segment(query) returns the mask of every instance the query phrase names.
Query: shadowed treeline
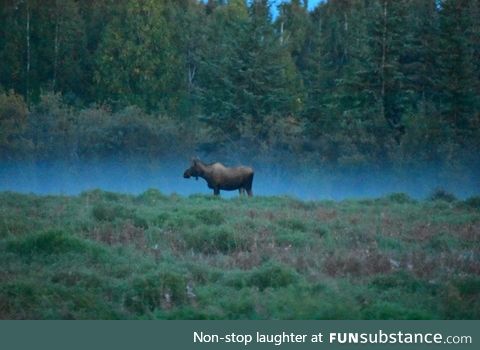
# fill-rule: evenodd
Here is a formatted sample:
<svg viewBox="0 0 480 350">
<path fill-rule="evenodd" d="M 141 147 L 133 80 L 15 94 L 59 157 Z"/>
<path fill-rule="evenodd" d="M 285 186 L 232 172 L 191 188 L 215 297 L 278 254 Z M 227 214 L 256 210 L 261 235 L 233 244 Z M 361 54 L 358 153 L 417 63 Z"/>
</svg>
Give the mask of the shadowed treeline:
<svg viewBox="0 0 480 350">
<path fill-rule="evenodd" d="M 369 193 L 361 187 L 406 182 L 409 177 L 415 184 L 399 187 L 413 193 L 419 188 L 443 186 L 461 194 L 478 185 L 480 154 L 479 4 L 474 0 L 420 1 L 409 0 L 323 1 L 311 12 L 307 11 L 306 2 L 295 0 L 281 4 L 277 18 L 272 19 L 268 1 L 130 1 L 47 1 L 29 0 L 20 2 L 3 1 L 0 7 L 0 159 L 10 162 L 32 162 L 40 168 L 44 162 L 65 162 L 81 168 L 85 165 L 114 159 L 120 163 L 145 158 L 151 163 L 168 164 L 196 155 L 230 164 L 246 163 L 282 174 L 278 187 L 288 188 L 297 179 L 326 183 L 329 177 L 343 176 L 352 188 L 346 193 Z M 112 172 L 112 182 L 121 177 Z"/>
</svg>

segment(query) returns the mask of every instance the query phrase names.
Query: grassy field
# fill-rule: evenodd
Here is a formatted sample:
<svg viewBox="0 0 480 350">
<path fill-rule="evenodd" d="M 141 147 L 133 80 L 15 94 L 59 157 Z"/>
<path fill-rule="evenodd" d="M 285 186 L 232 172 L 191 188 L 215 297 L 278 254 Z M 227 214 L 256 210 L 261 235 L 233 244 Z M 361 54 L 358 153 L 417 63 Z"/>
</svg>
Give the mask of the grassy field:
<svg viewBox="0 0 480 350">
<path fill-rule="evenodd" d="M 480 319 L 480 198 L 458 201 L 445 194 L 429 200 L 415 201 L 403 194 L 394 194 L 383 198 L 368 200 L 306 202 L 286 197 L 264 197 L 223 199 L 210 196 L 166 196 L 153 189 L 137 196 L 105 192 L 95 190 L 76 196 L 40 196 L 0 192 L 0 319 Z"/>
</svg>

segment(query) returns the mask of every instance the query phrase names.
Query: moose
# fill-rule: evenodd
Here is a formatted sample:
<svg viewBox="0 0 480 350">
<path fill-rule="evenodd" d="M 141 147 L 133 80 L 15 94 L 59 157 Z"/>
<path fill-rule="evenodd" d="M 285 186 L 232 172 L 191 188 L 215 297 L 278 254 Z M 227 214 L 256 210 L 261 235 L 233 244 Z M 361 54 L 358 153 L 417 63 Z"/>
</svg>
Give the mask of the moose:
<svg viewBox="0 0 480 350">
<path fill-rule="evenodd" d="M 219 195 L 221 190 L 225 190 L 229 191 L 238 189 L 241 196 L 246 191 L 247 195 L 252 197 L 252 185 L 254 174 L 254 170 L 250 167 L 245 166 L 233 167 L 226 167 L 222 164 L 218 162 L 207 164 L 204 163 L 197 158 L 193 158 L 192 161 L 191 167 L 185 170 L 183 177 L 186 178 L 195 177 L 197 181 L 199 177 L 205 179 L 209 188 L 213 190 L 214 195 Z"/>
</svg>

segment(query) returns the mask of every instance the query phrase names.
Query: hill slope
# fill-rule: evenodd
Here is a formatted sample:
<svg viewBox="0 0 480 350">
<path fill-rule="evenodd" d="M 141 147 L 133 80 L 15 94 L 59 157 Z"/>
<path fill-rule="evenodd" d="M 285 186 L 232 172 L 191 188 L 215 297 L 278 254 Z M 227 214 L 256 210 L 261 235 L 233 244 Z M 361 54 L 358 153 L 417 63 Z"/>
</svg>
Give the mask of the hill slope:
<svg viewBox="0 0 480 350">
<path fill-rule="evenodd" d="M 452 199 L 416 202 L 401 193 L 373 200 L 333 202 L 305 202 L 285 197 L 264 197 L 225 199 L 203 196 L 180 197 L 166 196 L 153 189 L 137 196 L 97 191 L 74 196 L 40 196 L 0 192 L 0 319 L 135 319 L 139 318 L 256 319 L 480 319 L 480 215 L 478 197 L 461 203 Z"/>
</svg>

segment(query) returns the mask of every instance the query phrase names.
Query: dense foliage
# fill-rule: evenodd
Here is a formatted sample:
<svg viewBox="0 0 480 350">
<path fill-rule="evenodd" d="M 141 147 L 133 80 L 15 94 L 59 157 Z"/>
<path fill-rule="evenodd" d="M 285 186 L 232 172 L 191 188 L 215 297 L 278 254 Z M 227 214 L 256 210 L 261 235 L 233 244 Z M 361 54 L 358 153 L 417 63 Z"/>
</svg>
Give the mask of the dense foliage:
<svg viewBox="0 0 480 350">
<path fill-rule="evenodd" d="M 114 319 L 163 318 L 196 319 L 478 319 L 480 315 L 480 197 L 459 201 L 444 191 L 437 191 L 428 200 L 418 202 L 401 193 L 367 201 L 305 202 L 285 197 L 263 197 L 226 199 L 196 195 L 188 198 L 164 195 L 156 190 L 149 190 L 137 196 L 98 191 L 85 192 L 77 196 L 41 196 L 0 193 L 0 265 L 0 319 Z"/>
<path fill-rule="evenodd" d="M 297 164 L 341 167 L 376 166 L 395 168 L 436 165 L 463 173 L 479 168 L 480 135 L 480 2 L 476 0 L 331 0 L 322 2 L 311 12 L 307 11 L 306 1 L 294 0 L 279 5 L 277 18 L 272 18 L 269 1 L 124 0 L 77 1 L 73 0 L 1 0 L 0 8 L 0 158 L 6 159 L 28 158 L 32 159 L 59 158 L 73 160 L 124 154 L 157 157 L 166 155 L 204 152 L 223 158 L 277 160 L 282 157 Z"/>
</svg>

